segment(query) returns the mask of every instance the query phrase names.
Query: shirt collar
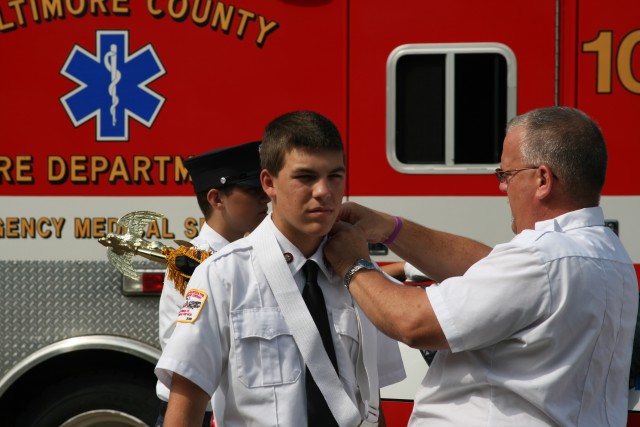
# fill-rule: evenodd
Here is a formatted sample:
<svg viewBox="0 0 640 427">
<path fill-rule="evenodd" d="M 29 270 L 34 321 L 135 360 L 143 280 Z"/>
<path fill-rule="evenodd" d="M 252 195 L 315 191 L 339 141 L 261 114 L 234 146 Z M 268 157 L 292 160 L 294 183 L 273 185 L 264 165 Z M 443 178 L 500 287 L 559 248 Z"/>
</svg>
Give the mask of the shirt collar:
<svg viewBox="0 0 640 427">
<path fill-rule="evenodd" d="M 288 265 L 291 271 L 292 275 L 294 275 L 300 271 L 307 260 L 307 259 L 297 247 L 287 239 L 275 225 L 272 220 L 271 215 L 270 214 L 267 218 L 269 225 L 274 234 L 283 254 L 288 253 L 293 256 L 293 260 Z M 309 259 L 315 261 L 319 268 L 327 278 L 331 277 L 331 274 L 324 260 L 324 254 L 323 250 L 327 240 L 327 237 L 325 236 L 317 249 Z"/>
<path fill-rule="evenodd" d="M 585 227 L 600 226 L 604 226 L 604 215 L 601 207 L 597 206 L 598 207 L 585 208 L 569 212 L 552 219 L 537 222 L 535 225 L 535 230 L 542 231 L 548 231 L 563 232 L 574 229 Z"/>
<path fill-rule="evenodd" d="M 215 243 L 211 246 L 220 246 L 215 248 L 217 251 L 231 242 L 228 241 L 205 222 L 203 224 L 199 233 L 199 236 L 209 242 Z"/>
</svg>

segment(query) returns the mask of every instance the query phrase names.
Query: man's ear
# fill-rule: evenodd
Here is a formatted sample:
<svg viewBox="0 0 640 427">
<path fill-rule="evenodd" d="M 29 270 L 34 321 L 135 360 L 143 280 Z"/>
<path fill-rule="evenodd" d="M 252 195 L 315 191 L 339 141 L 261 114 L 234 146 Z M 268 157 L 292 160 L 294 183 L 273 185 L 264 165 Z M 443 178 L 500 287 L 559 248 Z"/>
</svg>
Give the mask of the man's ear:
<svg viewBox="0 0 640 427">
<path fill-rule="evenodd" d="M 274 179 L 270 173 L 267 169 L 263 169 L 260 174 L 260 180 L 264 191 L 272 200 L 276 192 L 274 184 Z"/>
<path fill-rule="evenodd" d="M 537 171 L 538 175 L 537 180 L 537 184 L 536 197 L 541 200 L 547 197 L 551 194 L 552 189 L 557 179 L 553 174 L 550 168 L 547 165 L 543 164 L 539 166 Z"/>
<path fill-rule="evenodd" d="M 213 209 L 218 209 L 222 207 L 222 197 L 221 192 L 217 189 L 213 188 L 212 187 L 207 194 L 207 198 L 209 205 L 211 205 Z"/>
</svg>

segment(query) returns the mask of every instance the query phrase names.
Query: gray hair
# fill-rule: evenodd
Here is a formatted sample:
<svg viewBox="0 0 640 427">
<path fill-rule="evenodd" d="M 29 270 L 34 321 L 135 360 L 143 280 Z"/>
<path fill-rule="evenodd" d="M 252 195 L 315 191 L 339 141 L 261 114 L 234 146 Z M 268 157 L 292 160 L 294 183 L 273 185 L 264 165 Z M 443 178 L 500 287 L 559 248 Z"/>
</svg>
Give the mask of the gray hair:
<svg viewBox="0 0 640 427">
<path fill-rule="evenodd" d="M 513 118 L 507 125 L 507 132 L 515 127 L 522 127 L 524 134 L 521 149 L 522 160 L 528 165 L 547 165 L 573 198 L 580 201 L 597 204 L 605 181 L 608 157 L 604 138 L 597 124 L 583 112 L 577 109 L 568 107 L 548 107 L 533 110 Z"/>
</svg>

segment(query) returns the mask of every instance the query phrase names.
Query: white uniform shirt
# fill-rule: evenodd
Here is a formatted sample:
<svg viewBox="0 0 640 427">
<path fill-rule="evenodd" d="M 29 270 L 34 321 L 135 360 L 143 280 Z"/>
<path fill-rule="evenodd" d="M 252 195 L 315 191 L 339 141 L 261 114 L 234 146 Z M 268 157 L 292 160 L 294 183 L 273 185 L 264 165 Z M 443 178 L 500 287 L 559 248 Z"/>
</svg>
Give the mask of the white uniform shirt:
<svg viewBox="0 0 640 427">
<path fill-rule="evenodd" d="M 176 289 L 173 281 L 167 279 L 165 274 L 165 278 L 159 304 L 159 336 L 161 348 L 164 349 L 166 344 L 173 332 L 178 314 L 184 302 L 184 296 Z M 208 224 L 204 223 L 200 231 L 198 236 L 191 240 L 191 243 L 200 250 L 207 251 L 218 251 L 229 243 L 226 239 L 211 228 Z M 169 399 L 169 389 L 158 381 L 156 387 L 157 396 L 166 403 Z M 208 410 L 212 410 L 209 406 Z"/>
<path fill-rule="evenodd" d="M 156 375 L 165 385 L 170 386 L 172 373 L 178 373 L 196 384 L 210 395 L 214 392 L 214 416 L 218 423 L 227 427 L 254 425 L 272 425 L 291 426 L 306 425 L 305 368 L 301 355 L 268 284 L 257 281 L 251 262 L 252 252 L 248 239 L 239 239 L 203 262 L 197 269 L 189 283 L 189 289 L 199 289 L 208 295 L 194 323 L 179 323 L 156 368 Z M 319 266 L 318 282 L 323 292 L 327 307 L 336 354 L 340 379 L 351 398 L 360 402 L 355 371 L 359 342 L 358 324 L 352 298 L 337 276 L 332 274 L 323 263 L 322 245 L 312 257 Z M 378 367 L 380 388 L 405 379 L 405 373 L 397 342 L 378 332 Z M 302 267 L 307 259 L 273 225 L 269 216 L 255 232 L 274 232 L 284 253 L 292 254 L 294 260 L 288 265 L 300 290 L 304 282 Z M 226 402 L 223 413 L 219 411 L 218 398 Z"/>
<path fill-rule="evenodd" d="M 638 286 L 632 262 L 617 236 L 605 226 L 602 208 L 596 207 L 571 212 L 550 220 L 538 222 L 533 230 L 525 230 L 508 243 L 496 246 L 488 256 L 471 267 L 463 276 L 451 278 L 426 291 L 452 351 L 438 351 L 417 395 L 410 425 L 439 426 L 626 426 L 628 379 L 638 301 Z"/>
</svg>

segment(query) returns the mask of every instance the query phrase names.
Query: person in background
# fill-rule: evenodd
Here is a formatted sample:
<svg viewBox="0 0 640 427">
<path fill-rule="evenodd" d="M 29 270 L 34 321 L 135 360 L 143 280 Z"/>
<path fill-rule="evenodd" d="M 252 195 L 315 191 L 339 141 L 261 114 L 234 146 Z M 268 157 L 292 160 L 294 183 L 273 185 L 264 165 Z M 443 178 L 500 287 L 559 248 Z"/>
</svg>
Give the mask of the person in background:
<svg viewBox="0 0 640 427">
<path fill-rule="evenodd" d="M 500 191 L 506 193 L 512 214 L 513 240 L 492 248 L 473 240 L 421 226 L 413 222 L 352 203 L 346 203 L 325 247 L 325 255 L 335 271 L 344 278 L 354 298 L 380 330 L 412 347 L 438 350 L 417 394 L 409 426 L 588 426 L 626 426 L 629 372 L 638 304 L 638 282 L 631 259 L 615 233 L 605 226 L 603 211 L 599 204 L 607 167 L 607 149 L 600 129 L 584 112 L 568 107 L 548 107 L 534 110 L 514 118 L 508 125 L 500 165 L 496 172 Z M 424 289 L 394 284 L 376 269 L 369 268 L 367 243 L 385 242 L 397 254 L 431 277 L 437 284 Z"/>
<path fill-rule="evenodd" d="M 257 226 L 267 216 L 269 199 L 262 189 L 259 177 L 260 172 L 259 141 L 206 152 L 187 159 L 185 165 L 190 175 L 198 204 L 205 220 L 198 236 L 190 242 L 196 250 L 206 254 L 218 251 L 228 244 L 243 237 Z M 184 289 L 186 282 L 174 271 L 167 271 L 159 305 L 159 335 L 161 347 L 165 348 L 166 344 L 174 330 L 179 311 L 184 303 Z M 162 426 L 169 396 L 169 389 L 158 381 L 156 391 L 160 401 L 160 411 L 156 426 Z M 210 427 L 212 407 L 209 403 L 202 426 Z"/>
<path fill-rule="evenodd" d="M 326 427 L 341 425 L 358 426 L 364 419 L 367 426 L 385 425 L 379 402 L 379 388 L 402 380 L 405 375 L 398 344 L 377 330 L 358 309 L 345 287 L 335 286 L 342 281 L 323 261 L 323 248 L 327 234 L 337 219 L 344 193 L 346 172 L 342 140 L 336 126 L 322 114 L 306 111 L 295 111 L 276 118 L 265 129 L 261 151 L 261 182 L 272 203 L 272 212 L 250 236 L 232 243 L 205 260 L 195 271 L 189 282 L 185 307 L 181 312 L 179 322 L 156 367 L 156 375 L 171 391 L 165 422 L 167 426 L 199 426 L 207 403 L 214 392 L 214 415 L 218 423 L 225 426 L 268 425 Z M 219 400 L 224 400 L 224 412 L 217 411 Z"/>
</svg>

